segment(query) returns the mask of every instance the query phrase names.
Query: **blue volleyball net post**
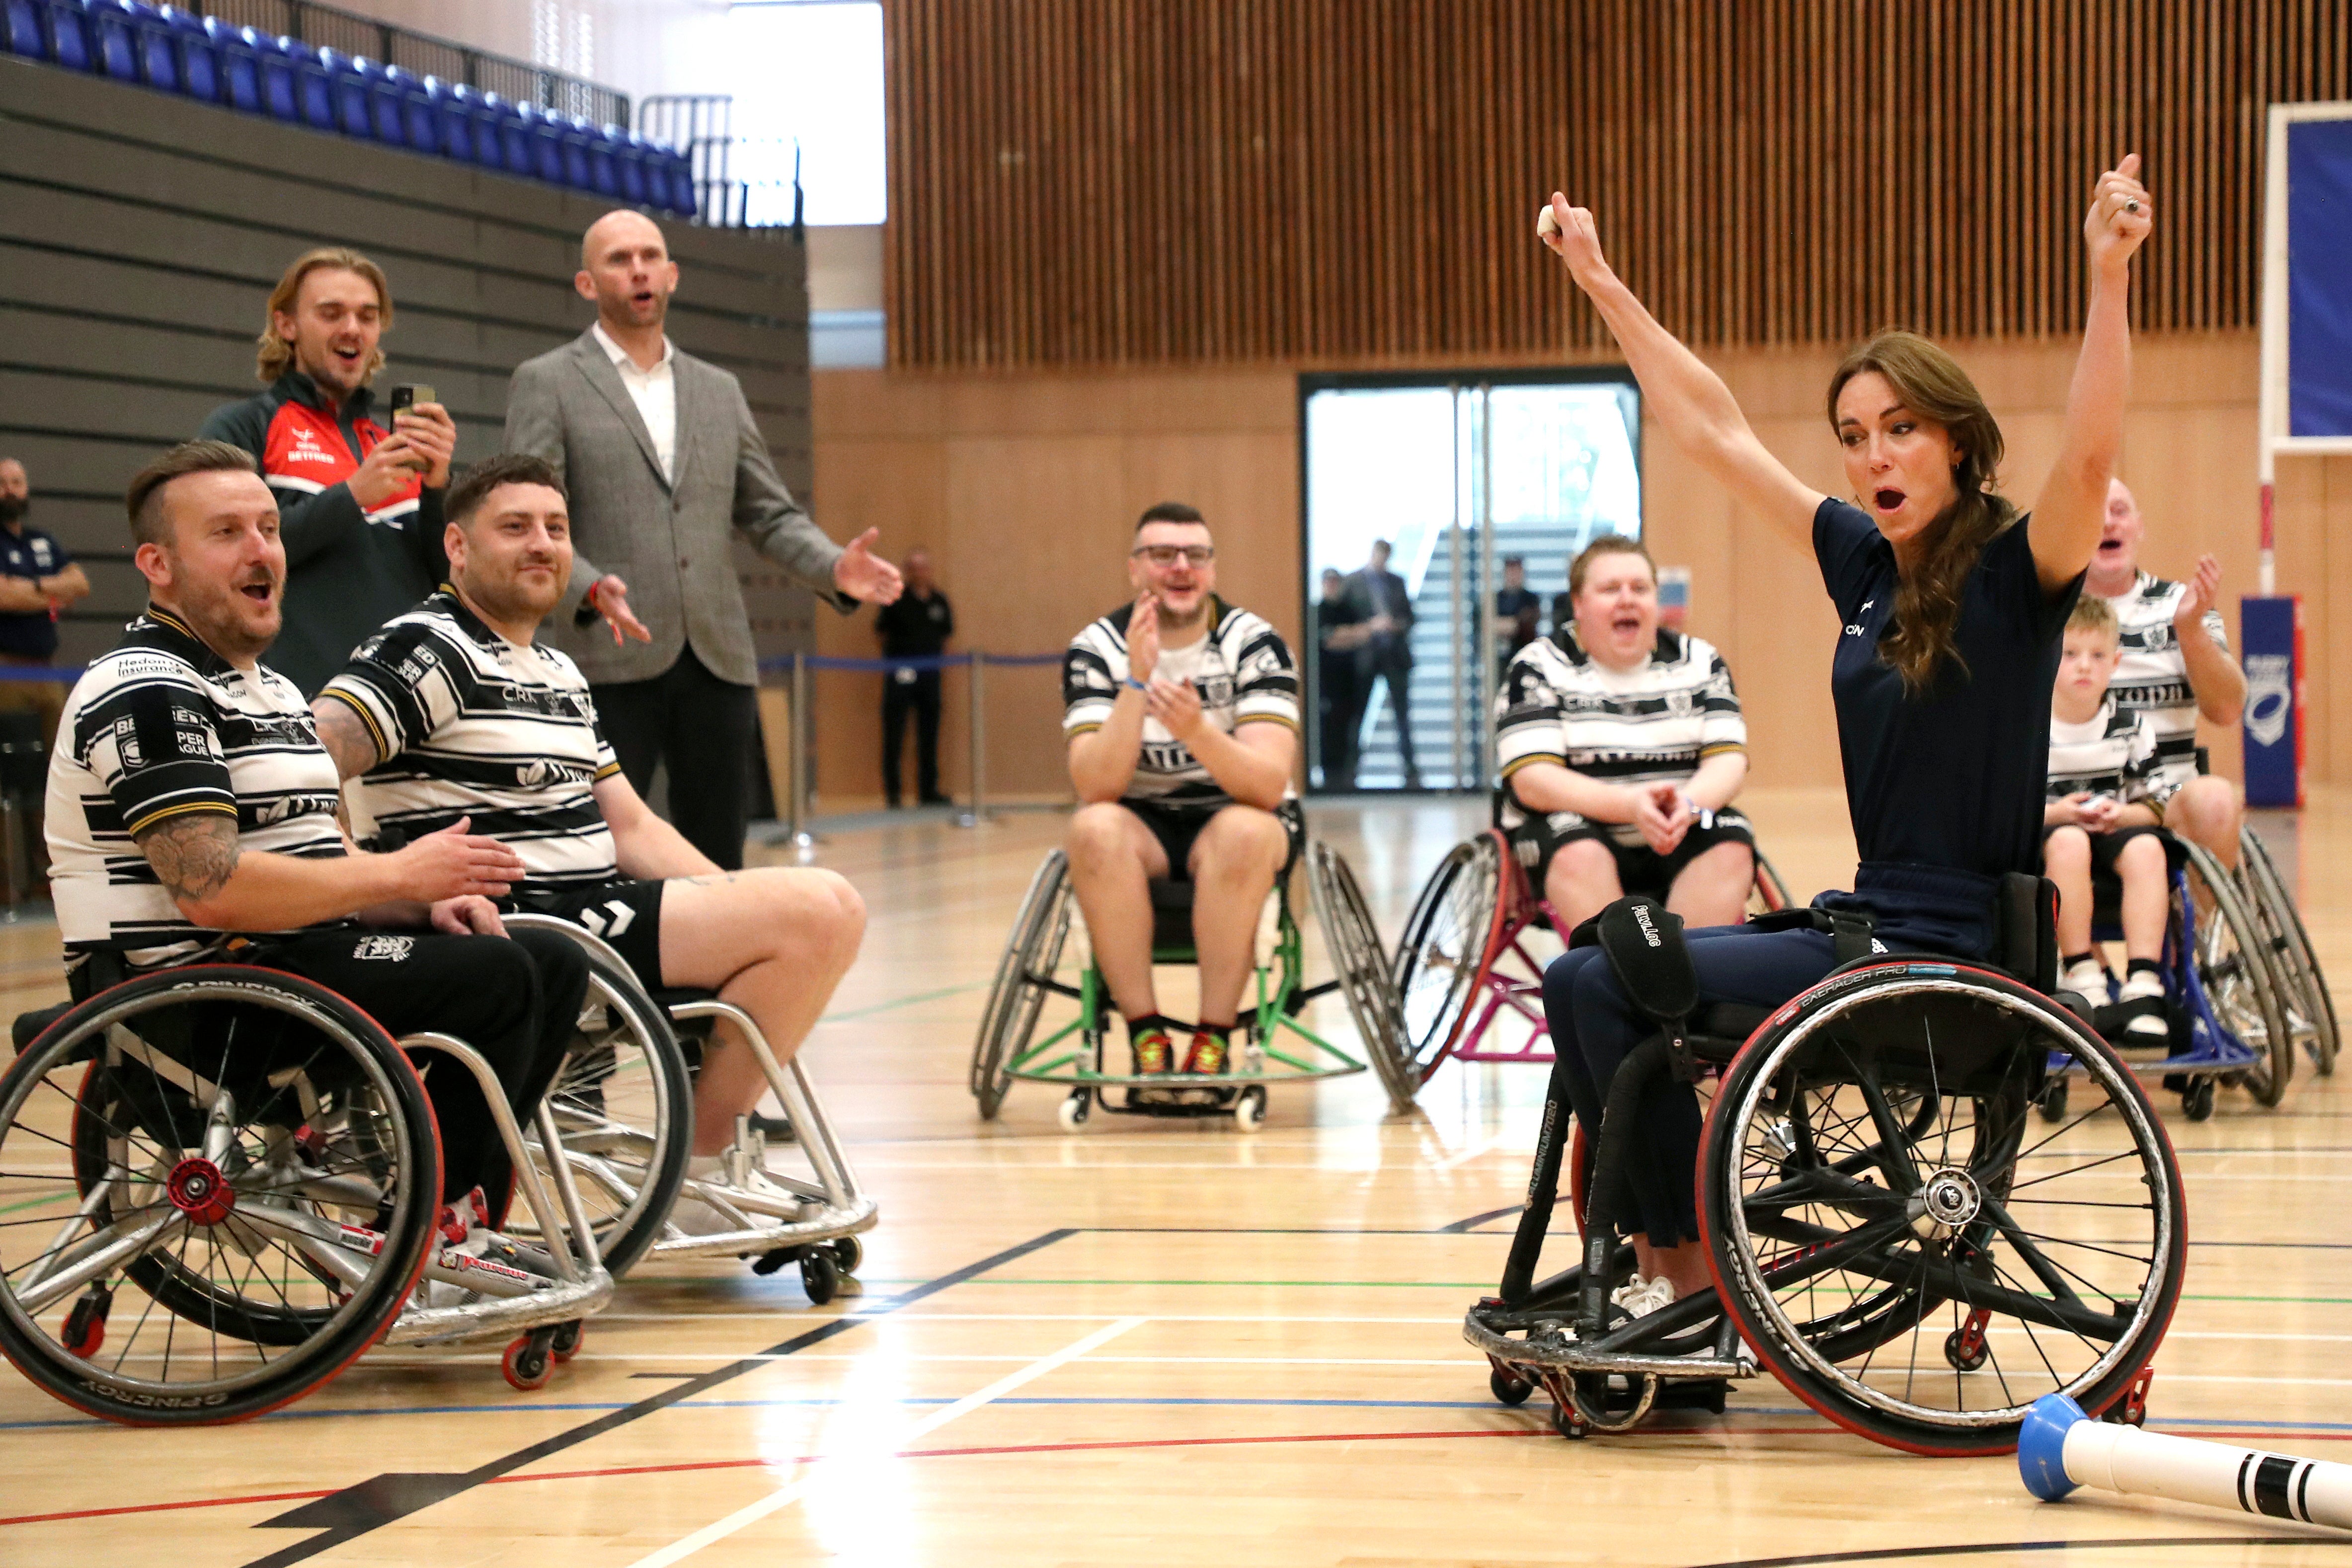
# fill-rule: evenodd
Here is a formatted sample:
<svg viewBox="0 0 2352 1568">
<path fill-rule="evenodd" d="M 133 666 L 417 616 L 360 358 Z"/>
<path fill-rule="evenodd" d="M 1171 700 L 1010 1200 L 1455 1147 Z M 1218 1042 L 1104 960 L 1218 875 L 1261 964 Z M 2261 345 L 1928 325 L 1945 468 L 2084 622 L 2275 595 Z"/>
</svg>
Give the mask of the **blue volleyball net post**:
<svg viewBox="0 0 2352 1568">
<path fill-rule="evenodd" d="M 2304 665 L 2300 596 L 2278 594 L 2275 570 L 2274 479 L 2279 455 L 2352 454 L 2352 269 L 2343 259 L 2352 254 L 2352 102 L 2273 105 L 2268 112 L 2261 338 L 2259 595 L 2242 599 L 2242 641 L 2249 689 L 2243 718 L 2246 795 L 2249 805 L 2300 806 L 2304 797 Z"/>
</svg>

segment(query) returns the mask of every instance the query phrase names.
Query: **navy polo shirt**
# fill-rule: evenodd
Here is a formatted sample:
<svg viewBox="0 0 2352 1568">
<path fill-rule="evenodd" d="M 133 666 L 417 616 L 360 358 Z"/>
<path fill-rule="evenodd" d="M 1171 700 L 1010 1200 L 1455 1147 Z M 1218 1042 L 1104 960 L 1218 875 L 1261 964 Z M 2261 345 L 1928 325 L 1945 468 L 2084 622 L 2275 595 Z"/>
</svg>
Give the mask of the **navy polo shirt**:
<svg viewBox="0 0 2352 1568">
<path fill-rule="evenodd" d="M 70 558 L 52 534 L 26 525 L 18 535 L 0 528 L 0 572 L 11 577 L 33 580 L 53 575 L 70 564 Z M 55 623 L 46 610 L 37 612 L 0 613 L 0 654 L 45 659 L 54 655 L 58 640 Z"/>
<path fill-rule="evenodd" d="M 1818 563 L 1843 624 L 1832 675 L 1848 803 L 1861 862 L 1855 893 L 1905 938 L 1937 947 L 1981 951 L 1980 916 L 2000 874 L 2039 871 L 2051 707 L 2065 623 L 2082 584 L 2079 576 L 2053 595 L 2042 588 L 2030 544 L 2030 518 L 2021 517 L 1989 543 L 1966 581 L 1954 641 L 1960 661 L 1947 661 L 1931 689 L 1914 697 L 1878 651 L 1891 626 L 1897 575 L 1893 548 L 1865 511 L 1831 497 L 1816 510 L 1813 532 Z"/>
</svg>

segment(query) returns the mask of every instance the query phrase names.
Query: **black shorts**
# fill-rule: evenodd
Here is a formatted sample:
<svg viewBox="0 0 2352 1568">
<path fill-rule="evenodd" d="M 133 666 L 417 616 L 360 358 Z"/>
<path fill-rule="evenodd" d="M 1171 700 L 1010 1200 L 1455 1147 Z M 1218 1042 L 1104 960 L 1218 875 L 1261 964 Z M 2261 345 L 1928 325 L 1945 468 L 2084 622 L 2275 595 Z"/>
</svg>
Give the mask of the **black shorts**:
<svg viewBox="0 0 2352 1568">
<path fill-rule="evenodd" d="M 1118 803 L 1138 817 L 1157 839 L 1168 858 L 1170 869 L 1167 880 L 1178 882 L 1190 881 L 1189 857 L 1196 838 L 1221 807 L 1205 809 L 1168 806 L 1152 801 L 1127 799 Z M 1304 832 L 1303 810 L 1298 801 L 1289 798 L 1273 812 L 1285 826 L 1288 847 L 1280 876 L 1286 876 L 1297 861 L 1303 850 Z"/>
<path fill-rule="evenodd" d="M 1617 841 L 1610 825 L 1595 823 L 1573 812 L 1528 813 L 1518 826 L 1505 830 L 1515 858 L 1528 874 L 1532 893 L 1541 899 L 1549 865 L 1560 846 L 1588 838 L 1607 846 L 1614 859 L 1621 888 L 1625 893 L 1665 898 L 1681 871 L 1700 855 L 1724 843 L 1744 844 L 1753 852 L 1755 841 L 1750 823 L 1738 812 L 1728 807 L 1713 812 L 1711 825 L 1694 824 L 1672 853 L 1661 856 L 1641 842 L 1629 847 Z"/>
<path fill-rule="evenodd" d="M 2163 829 L 2156 825 L 2138 824 L 2103 833 L 2084 829 L 2090 846 L 2092 868 L 2095 879 L 2111 879 L 2116 878 L 2117 858 L 2124 846 L 2136 837 L 2163 834 Z M 2180 858 L 2176 842 L 2167 838 L 2166 847 L 2168 858 L 2177 859 Z M 2070 824 L 2045 827 L 2043 837 L 2045 846 L 2051 835 Z"/>
<path fill-rule="evenodd" d="M 578 925 L 611 945 L 648 990 L 663 989 L 660 941 L 661 908 L 666 882 L 624 879 L 604 883 L 528 888 L 509 898 L 506 907 L 514 911 L 551 916 Z"/>
</svg>

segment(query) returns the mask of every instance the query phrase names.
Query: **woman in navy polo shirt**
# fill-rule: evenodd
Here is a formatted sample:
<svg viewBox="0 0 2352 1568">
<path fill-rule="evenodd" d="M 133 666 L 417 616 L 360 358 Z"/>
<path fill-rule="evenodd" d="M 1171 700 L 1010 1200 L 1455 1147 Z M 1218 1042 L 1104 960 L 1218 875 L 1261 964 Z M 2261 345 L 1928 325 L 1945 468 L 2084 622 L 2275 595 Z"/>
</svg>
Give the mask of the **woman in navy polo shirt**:
<svg viewBox="0 0 2352 1568">
<path fill-rule="evenodd" d="M 1831 382 L 1827 405 L 1853 500 L 1828 497 L 1800 481 L 1757 438 L 1724 383 L 1653 318 L 1604 259 L 1591 214 L 1555 193 L 1538 229 L 1611 328 L 1643 388 L 1647 414 L 1748 508 L 1810 544 L 1842 623 L 1831 679 L 1850 812 L 1860 854 L 1855 889 L 1831 900 L 1867 910 L 1886 946 L 1982 958 L 1991 946 L 1991 901 L 2000 874 L 2037 871 L 2051 696 L 2065 620 L 2100 535 L 2105 492 L 2120 442 L 2129 370 L 2128 259 L 2151 230 L 2152 205 L 2133 154 L 2101 177 L 2084 227 L 2091 287 L 2086 328 L 2066 407 L 2061 453 L 2029 515 L 1990 489 L 2003 451 L 2000 430 L 1969 378 L 1943 349 L 1910 332 L 1884 331 L 1849 353 Z M 1690 1088 L 1661 1080 L 1641 1103 L 1641 1135 L 1628 1146 L 1639 1276 L 1619 1297 L 1637 1317 L 1710 1283 L 1694 1213 L 1693 1177 L 1701 1120 Z M 1631 1010 L 1597 948 L 1555 961 L 1545 980 L 1547 1020 L 1579 1119 L 1596 1130 L 1611 1076 L 1650 1026 Z M 1822 978 L 1836 963 L 1828 935 L 1728 927 L 1691 933 L 1703 999 L 1775 1006 Z"/>
</svg>

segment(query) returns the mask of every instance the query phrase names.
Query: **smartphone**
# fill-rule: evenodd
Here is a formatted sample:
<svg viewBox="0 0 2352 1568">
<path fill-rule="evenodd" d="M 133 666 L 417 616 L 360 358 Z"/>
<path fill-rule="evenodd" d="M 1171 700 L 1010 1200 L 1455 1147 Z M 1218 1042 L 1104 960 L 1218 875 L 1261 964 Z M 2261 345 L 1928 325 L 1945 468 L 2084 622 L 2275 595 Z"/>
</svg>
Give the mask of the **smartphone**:
<svg viewBox="0 0 2352 1568">
<path fill-rule="evenodd" d="M 391 391 L 388 405 L 391 415 L 396 418 L 398 414 L 421 403 L 433 403 L 437 401 L 435 388 L 427 384 L 404 384 L 394 386 Z"/>
</svg>

